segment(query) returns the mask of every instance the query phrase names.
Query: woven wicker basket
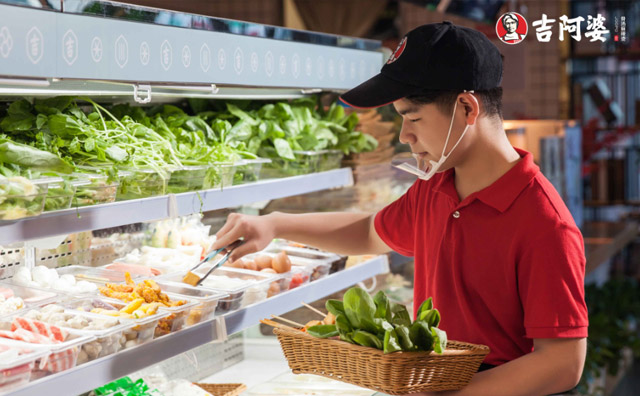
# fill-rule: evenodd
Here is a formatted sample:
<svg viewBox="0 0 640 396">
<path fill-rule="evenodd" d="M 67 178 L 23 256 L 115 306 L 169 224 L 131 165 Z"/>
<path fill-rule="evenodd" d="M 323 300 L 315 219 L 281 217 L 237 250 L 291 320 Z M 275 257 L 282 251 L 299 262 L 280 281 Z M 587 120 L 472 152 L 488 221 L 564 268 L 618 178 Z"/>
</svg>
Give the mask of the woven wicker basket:
<svg viewBox="0 0 640 396">
<path fill-rule="evenodd" d="M 241 393 L 248 388 L 243 384 L 231 383 L 219 384 L 196 383 L 196 385 L 208 392 L 214 396 L 237 396 L 241 394 Z"/>
<path fill-rule="evenodd" d="M 300 331 L 275 328 L 274 332 L 277 336 L 290 367 L 295 374 L 306 373 L 319 375 L 392 395 L 401 395 L 419 392 L 434 391 L 457 390 L 467 385 L 490 350 L 487 346 L 452 341 L 448 342 L 446 351 L 441 355 L 430 352 L 397 352 L 385 355 L 381 350 L 354 345 L 339 340 L 319 339 Z"/>
</svg>

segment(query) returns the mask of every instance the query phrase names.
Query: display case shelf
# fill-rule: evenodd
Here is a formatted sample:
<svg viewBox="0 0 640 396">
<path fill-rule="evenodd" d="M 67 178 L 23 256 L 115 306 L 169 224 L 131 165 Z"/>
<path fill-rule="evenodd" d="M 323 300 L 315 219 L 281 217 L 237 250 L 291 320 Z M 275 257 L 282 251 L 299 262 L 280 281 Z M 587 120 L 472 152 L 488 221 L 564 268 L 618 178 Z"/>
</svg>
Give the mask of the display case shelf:
<svg viewBox="0 0 640 396">
<path fill-rule="evenodd" d="M 278 179 L 273 179 L 219 189 L 168 195 L 64 210 L 48 213 L 7 224 L 0 224 L 0 245 L 74 233 L 82 231 L 101 229 L 142 222 L 149 221 L 243 205 L 259 201 L 264 201 L 328 189 L 353 185 L 353 177 L 350 167 L 323 172 Z"/>
<path fill-rule="evenodd" d="M 90 390 L 126 375 L 157 363 L 211 341 L 222 340 L 226 334 L 232 334 L 259 323 L 260 319 L 267 318 L 272 314 L 282 314 L 300 306 L 302 301 L 310 302 L 326 296 L 376 275 L 388 272 L 388 256 L 378 256 L 372 259 L 324 278 L 273 297 L 267 300 L 247 307 L 241 310 L 193 326 L 175 333 L 164 336 L 149 343 L 96 360 L 66 371 L 37 380 L 7 394 L 14 396 L 29 396 L 38 395 L 61 396 L 76 395 Z"/>
</svg>

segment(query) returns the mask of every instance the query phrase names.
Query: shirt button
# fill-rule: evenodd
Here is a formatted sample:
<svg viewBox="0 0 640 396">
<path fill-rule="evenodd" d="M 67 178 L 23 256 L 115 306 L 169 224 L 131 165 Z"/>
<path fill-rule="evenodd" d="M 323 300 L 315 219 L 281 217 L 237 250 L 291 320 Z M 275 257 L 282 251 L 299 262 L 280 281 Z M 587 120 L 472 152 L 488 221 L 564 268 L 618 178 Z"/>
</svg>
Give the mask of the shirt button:
<svg viewBox="0 0 640 396">
<path fill-rule="evenodd" d="M 456 219 L 460 218 L 460 212 L 458 211 L 456 211 L 451 215 Z"/>
</svg>

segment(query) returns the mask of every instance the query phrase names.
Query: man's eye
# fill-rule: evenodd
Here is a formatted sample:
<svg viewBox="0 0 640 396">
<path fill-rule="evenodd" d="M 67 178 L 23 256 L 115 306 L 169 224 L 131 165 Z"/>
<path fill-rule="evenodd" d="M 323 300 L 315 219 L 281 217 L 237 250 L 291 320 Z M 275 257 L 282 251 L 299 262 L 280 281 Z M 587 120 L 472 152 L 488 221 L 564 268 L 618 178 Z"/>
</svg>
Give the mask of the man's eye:
<svg viewBox="0 0 640 396">
<path fill-rule="evenodd" d="M 409 121 L 414 123 L 420 121 L 420 119 L 410 119 Z"/>
</svg>

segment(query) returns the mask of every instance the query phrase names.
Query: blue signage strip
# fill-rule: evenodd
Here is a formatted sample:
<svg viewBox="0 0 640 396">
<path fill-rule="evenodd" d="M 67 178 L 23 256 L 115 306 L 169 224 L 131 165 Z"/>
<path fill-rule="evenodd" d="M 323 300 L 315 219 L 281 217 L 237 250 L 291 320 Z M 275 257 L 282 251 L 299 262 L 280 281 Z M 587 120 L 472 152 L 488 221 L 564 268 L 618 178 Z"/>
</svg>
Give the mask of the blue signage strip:
<svg viewBox="0 0 640 396">
<path fill-rule="evenodd" d="M 46 77 L 160 83 L 199 84 L 336 89 L 348 89 L 376 74 L 382 65 L 382 54 L 378 52 L 237 35 L 229 33 L 195 30 L 81 15 L 60 13 L 0 5 L 0 75 L 22 77 Z"/>
</svg>

